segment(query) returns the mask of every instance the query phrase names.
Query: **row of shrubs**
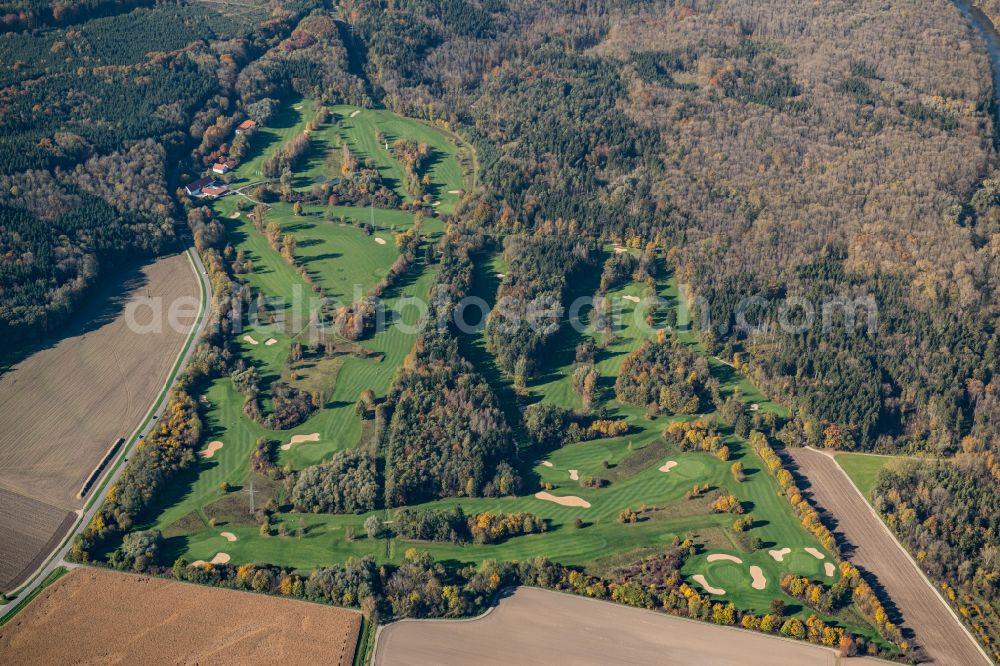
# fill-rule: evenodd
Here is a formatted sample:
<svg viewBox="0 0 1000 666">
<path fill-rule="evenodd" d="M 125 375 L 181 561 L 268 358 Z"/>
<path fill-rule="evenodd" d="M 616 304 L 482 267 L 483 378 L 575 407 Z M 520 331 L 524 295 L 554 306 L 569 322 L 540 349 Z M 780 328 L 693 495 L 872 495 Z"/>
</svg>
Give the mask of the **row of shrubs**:
<svg viewBox="0 0 1000 666">
<path fill-rule="evenodd" d="M 497 543 L 516 536 L 546 532 L 547 528 L 546 522 L 533 513 L 519 512 L 506 514 L 489 512 L 482 512 L 468 517 L 459 505 L 453 509 L 435 510 L 421 510 L 404 508 L 394 516 L 393 531 L 402 538 L 442 542 L 489 544 Z"/>
<path fill-rule="evenodd" d="M 818 512 L 803 496 L 792 475 L 783 465 L 780 457 L 770 445 L 765 434 L 755 430 L 750 433 L 750 444 L 762 459 L 769 473 L 776 479 L 784 494 L 800 519 L 802 525 L 816 537 L 838 560 L 843 579 L 833 586 L 845 585 L 854 589 L 852 595 L 856 606 L 868 620 L 872 622 L 883 637 L 906 652 L 910 647 L 902 637 L 900 628 L 889 620 L 888 615 L 875 592 L 853 565 L 843 559 L 834 535 L 823 523 Z M 829 602 L 829 593 L 820 592 L 814 587 L 807 588 L 808 596 L 793 594 L 814 606 L 820 607 Z M 836 591 L 833 596 L 838 598 Z"/>
</svg>

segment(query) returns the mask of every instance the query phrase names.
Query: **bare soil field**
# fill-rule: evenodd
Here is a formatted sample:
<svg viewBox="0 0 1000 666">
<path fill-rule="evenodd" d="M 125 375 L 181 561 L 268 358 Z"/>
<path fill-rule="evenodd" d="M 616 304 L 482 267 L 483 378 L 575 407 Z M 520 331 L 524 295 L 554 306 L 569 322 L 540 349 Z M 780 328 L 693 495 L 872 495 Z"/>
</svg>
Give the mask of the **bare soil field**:
<svg viewBox="0 0 1000 666">
<path fill-rule="evenodd" d="M 835 651 L 806 643 L 672 617 L 664 614 L 546 590 L 521 587 L 483 617 L 465 621 L 406 620 L 383 627 L 379 633 L 374 664 L 378 666 L 431 666 L 571 664 L 579 665 L 631 664 L 741 666 L 784 666 L 886 663 L 875 660 L 840 658 Z"/>
<path fill-rule="evenodd" d="M 122 276 L 101 286 L 60 338 L 46 341 L 0 376 L 0 589 L 9 590 L 24 581 L 44 556 L 72 525 L 72 511 L 81 508 L 87 498 L 78 498 L 82 486 L 119 437 L 128 437 L 139 426 L 167 380 L 196 317 L 200 290 L 198 277 L 185 254 L 163 258 L 143 268 L 124 272 Z M 142 326 L 153 323 L 152 308 L 134 306 L 147 297 L 162 313 L 163 325 L 148 334 L 131 329 L 129 319 Z M 176 318 L 181 326 L 169 326 L 168 308 L 182 297 L 189 299 L 188 316 Z"/>
<path fill-rule="evenodd" d="M 0 487 L 69 510 L 79 508 L 83 501 L 76 498 L 81 486 L 118 437 L 128 436 L 139 424 L 163 386 L 193 324 L 194 315 L 184 320 L 185 329 L 176 331 L 169 326 L 164 312 L 162 332 L 143 334 L 131 331 L 127 325 L 127 304 L 141 298 L 162 299 L 164 310 L 179 297 L 191 297 L 197 314 L 198 279 L 185 254 L 163 258 L 128 276 L 124 284 L 108 285 L 86 319 L 81 318 L 77 330 L 24 359 L 0 377 Z M 135 322 L 148 325 L 152 316 L 147 308 L 136 309 Z"/>
<path fill-rule="evenodd" d="M 962 666 L 990 663 L 979 650 L 977 645 L 926 580 L 832 457 L 812 449 L 787 449 L 798 468 L 798 473 L 808 481 L 806 492 L 811 493 L 817 505 L 830 513 L 837 523 L 835 533 L 841 534 L 854 550 L 849 559 L 861 569 L 875 576 L 897 608 L 904 625 L 915 632 L 917 641 L 936 664 Z"/>
<path fill-rule="evenodd" d="M 76 517 L 75 513 L 69 512 L 0 488 L 0 549 L 0 590 L 12 589 L 41 565 L 42 561 L 71 526 Z"/>
<path fill-rule="evenodd" d="M 360 613 L 298 601 L 81 567 L 71 572 L 44 591 L 0 630 L 0 663 L 39 664 L 99 663 L 104 664 L 238 664 L 259 663 L 351 665 L 361 621 Z"/>
</svg>

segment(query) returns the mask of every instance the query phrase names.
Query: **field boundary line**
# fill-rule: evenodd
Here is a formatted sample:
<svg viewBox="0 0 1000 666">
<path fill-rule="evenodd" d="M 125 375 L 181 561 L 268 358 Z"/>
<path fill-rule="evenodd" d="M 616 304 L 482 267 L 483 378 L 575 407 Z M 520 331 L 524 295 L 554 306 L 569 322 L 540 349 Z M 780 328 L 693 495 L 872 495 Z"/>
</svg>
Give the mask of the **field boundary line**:
<svg viewBox="0 0 1000 666">
<path fill-rule="evenodd" d="M 498 607 L 504 592 L 508 591 L 512 592 L 516 590 L 518 585 L 510 588 L 506 588 L 502 591 L 498 593 L 496 597 L 487 609 L 480 614 L 472 617 L 446 618 L 405 618 L 385 624 L 379 624 L 375 632 L 374 645 L 372 651 L 371 657 L 368 663 L 371 666 L 375 664 L 379 646 L 379 640 L 384 628 L 403 623 L 436 623 L 451 622 L 462 623 L 478 621 L 487 617 Z"/>
<path fill-rule="evenodd" d="M 198 269 L 198 265 L 193 255 L 194 247 L 184 251 L 198 282 L 200 294 L 200 306 L 198 317 L 174 363 L 163 387 L 143 419 L 117 454 L 114 460 L 114 464 L 108 465 L 107 471 L 95 482 L 89 497 L 82 508 L 74 511 L 79 516 L 58 546 L 51 552 L 49 556 L 13 594 L 18 596 L 28 589 L 48 567 L 74 537 L 96 502 L 104 493 L 109 481 L 120 469 L 124 460 L 134 447 L 142 430 L 148 426 L 152 417 L 160 408 L 166 396 L 172 388 L 181 365 L 189 355 L 193 341 L 201 334 L 207 324 L 208 298 L 206 283 Z"/>
<path fill-rule="evenodd" d="M 959 625 L 967 636 L 977 648 L 988 664 L 992 666 L 995 662 L 990 658 L 981 644 L 973 635 L 965 624 L 916 562 L 911 555 L 899 541 L 896 536 L 842 467 L 836 461 L 836 457 L 830 453 L 808 446 L 804 448 L 828 457 L 832 461 L 838 472 L 846 478 L 850 486 L 864 502 L 865 505 L 897 547 L 905 556 L 937 598 Z"/>
<path fill-rule="evenodd" d="M 172 388 L 181 365 L 188 356 L 193 342 L 203 330 L 206 322 L 205 315 L 207 311 L 207 297 L 205 283 L 192 256 L 193 248 L 189 248 L 185 253 L 198 281 L 201 299 L 200 307 L 197 320 L 176 359 L 165 383 L 153 404 L 149 409 L 140 425 L 134 430 L 120 453 L 114 466 L 99 481 L 99 485 L 94 491 L 83 511 L 88 511 L 106 488 L 112 474 L 120 468 L 126 454 L 134 448 L 140 433 L 149 423 L 152 418 L 162 406 L 167 395 Z"/>
<path fill-rule="evenodd" d="M 784 636 L 743 629 L 737 626 L 719 625 L 712 622 L 702 621 L 645 608 L 623 604 L 608 600 L 595 598 L 554 589 L 522 584 L 503 590 L 512 592 L 520 588 L 538 590 L 545 593 L 556 594 L 624 609 L 640 611 L 652 616 L 670 618 L 702 626 L 716 627 L 720 629 L 784 641 L 798 646 L 806 645 L 833 652 L 838 665 L 846 658 L 840 656 L 838 649 Z M 448 622 L 461 623 L 478 621 L 486 618 L 499 606 L 503 599 L 502 592 L 486 611 L 479 615 L 468 618 L 407 618 L 379 626 L 376 632 L 375 646 L 369 666 L 374 666 L 382 629 L 404 623 L 425 623 Z M 866 655 L 865 658 L 887 664 L 894 664 L 898 666 L 898 662 L 894 662 Z"/>
<path fill-rule="evenodd" d="M 23 599 L 19 600 L 15 606 L 5 614 L 0 617 L 0 627 L 6 624 L 42 592 L 48 587 L 53 584 L 71 571 L 72 569 L 66 566 L 61 566 L 54 569 L 45 580 Z"/>
</svg>

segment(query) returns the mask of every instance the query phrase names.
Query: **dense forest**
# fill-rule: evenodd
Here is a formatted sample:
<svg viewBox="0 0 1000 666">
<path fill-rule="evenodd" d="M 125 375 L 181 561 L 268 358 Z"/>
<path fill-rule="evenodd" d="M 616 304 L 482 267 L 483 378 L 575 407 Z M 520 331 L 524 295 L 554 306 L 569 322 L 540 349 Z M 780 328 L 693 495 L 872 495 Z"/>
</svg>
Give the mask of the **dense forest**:
<svg viewBox="0 0 1000 666">
<path fill-rule="evenodd" d="M 976 399 L 963 388 L 967 378 L 989 383 L 996 367 L 996 223 L 992 161 L 989 64 L 971 28 L 948 2 L 925 3 L 904 16 L 876 3 L 823 3 L 822 8 L 773 1 L 752 9 L 740 3 L 507 3 L 504 13 L 434 11 L 462 3 L 345 3 L 369 47 L 369 67 L 390 106 L 467 125 L 478 139 L 493 224 L 500 230 L 565 228 L 623 240 L 635 237 L 669 242 L 673 266 L 689 289 L 696 325 L 719 353 L 743 348 L 749 373 L 792 406 L 806 433 L 822 433 L 830 423 L 841 425 L 846 448 L 903 447 L 955 450 L 972 425 L 990 420 L 976 413 Z M 865 303 L 873 298 L 879 314 L 875 335 L 845 323 L 807 335 L 785 333 L 775 323 L 778 305 L 787 298 L 810 299 L 817 309 L 832 298 Z M 748 314 L 756 336 L 735 325 L 740 305 L 751 296 L 767 302 Z M 846 33 L 829 26 L 860 15 L 872 17 Z M 423 58 L 426 66 L 394 66 L 407 56 Z M 516 359 L 500 358 L 510 372 Z M 517 108 L 516 118 L 499 110 Z M 864 309 L 855 324 L 867 323 Z"/>
<path fill-rule="evenodd" d="M 456 339 L 449 327 L 450 315 L 459 299 L 467 293 L 471 277 L 471 264 L 467 246 L 459 240 L 445 237 L 441 268 L 428 313 L 430 322 L 394 383 L 385 403 L 390 413 L 385 440 L 386 473 L 385 494 L 387 506 L 400 506 L 442 497 L 461 496 L 499 496 L 517 493 L 521 480 L 513 467 L 515 445 L 511 432 L 492 390 L 486 382 L 459 353 Z"/>
<path fill-rule="evenodd" d="M 909 471 L 886 478 L 879 507 L 899 518 L 897 530 L 934 577 L 990 600 L 995 579 L 979 564 L 984 544 L 997 544 L 989 510 L 973 516 L 974 506 L 997 506 L 995 456 L 1000 452 L 998 316 L 1000 312 L 1000 185 L 997 180 L 991 67 L 975 31 L 950 2 L 938 0 L 899 7 L 880 2 L 632 2 L 613 0 L 583 3 L 494 2 L 348 2 L 343 3 L 368 48 L 368 70 L 391 108 L 464 127 L 479 150 L 484 190 L 473 218 L 499 233 L 586 234 L 639 248 L 651 241 L 665 248 L 703 343 L 792 410 L 792 420 L 779 435 L 786 444 L 894 452 L 923 450 L 947 456 L 966 450 L 966 459 L 930 472 Z M 516 377 L 516 362 L 498 339 L 492 350 L 503 368 Z M 995 2 L 976 2 L 994 21 L 1000 13 Z M 884 498 L 894 489 L 904 505 Z"/>
<path fill-rule="evenodd" d="M 889 525 L 912 552 L 918 553 L 921 566 L 936 579 L 945 581 L 952 587 L 995 606 L 1000 600 L 1000 505 L 996 501 L 996 488 L 1000 480 L 1000 464 L 992 454 L 978 455 L 970 452 L 959 455 L 953 463 L 923 464 L 911 462 L 883 474 L 873 491 L 873 503 L 886 517 Z"/>
<path fill-rule="evenodd" d="M 521 387 L 535 374 L 547 341 L 559 330 L 564 312 L 562 305 L 567 284 L 577 272 L 592 262 L 590 246 L 572 237 L 511 235 L 504 239 L 504 259 L 509 267 L 497 294 L 497 302 L 487 320 L 486 331 L 488 349 L 496 357 L 498 365 L 514 378 L 515 386 Z"/>
<path fill-rule="evenodd" d="M 662 331 L 657 339 L 648 341 L 624 359 L 615 386 L 616 397 L 623 403 L 650 407 L 653 414 L 661 410 L 673 414 L 694 414 L 702 411 L 703 404 L 707 404 L 710 374 L 706 358 L 691 351 L 675 338 Z"/>
<path fill-rule="evenodd" d="M 525 410 L 522 424 L 507 423 L 489 384 L 461 354 L 447 319 L 472 279 L 471 247 L 502 236 L 506 269 L 486 331 L 487 349 L 519 390 L 535 376 L 557 329 L 568 286 L 585 271 L 602 271 L 599 293 L 653 271 L 652 253 L 615 255 L 598 268 L 598 246 L 609 242 L 666 256 L 704 346 L 792 410 L 789 422 L 776 436 L 786 444 L 887 452 L 926 451 L 944 459 L 938 466 L 893 468 L 877 483 L 874 503 L 936 581 L 995 604 L 997 596 L 997 462 L 1000 451 L 1000 273 L 1000 193 L 989 61 L 975 33 L 948 0 L 908 3 L 838 0 L 817 3 L 723 0 L 343 0 L 337 15 L 309 0 L 252 5 L 234 15 L 201 3 L 8 0 L 0 8 L 0 334 L 14 343 L 58 327 L 100 275 L 127 257 L 160 253 L 180 237 L 177 165 L 193 152 L 195 172 L 218 157 L 233 125 L 246 117 L 266 122 L 281 98 L 295 93 L 329 104 L 378 105 L 461 132 L 476 148 L 480 182 L 458 207 L 441 244 L 428 254 L 439 270 L 427 329 L 376 412 L 379 452 L 347 451 L 290 478 L 290 500 L 301 511 L 359 512 L 447 497 L 513 494 L 520 489 L 513 425 L 540 447 L 557 446 L 614 423 L 540 406 Z M 824 640 L 824 627 L 736 613 L 679 583 L 680 552 L 605 581 L 541 561 L 483 567 L 457 575 L 415 552 L 396 568 L 357 561 L 304 578 L 268 567 L 221 567 L 210 574 L 182 568 L 176 576 L 216 576 L 218 584 L 368 606 L 369 613 L 401 616 L 458 615 L 482 606 L 499 581 L 525 581 L 750 628 Z M 159 431 L 145 442 L 75 551 L 83 560 L 129 530 L 155 493 L 193 462 L 200 424 L 192 386 L 206 377 L 229 375 L 247 396 L 251 417 L 276 428 L 302 422 L 315 407 L 304 395 L 274 385 L 275 413 L 261 415 L 258 384 L 222 345 L 203 347 Z M 665 337 L 628 356 L 615 389 L 618 400 L 657 410 L 692 414 L 718 401 L 703 363 Z M 275 183 L 266 193 L 308 203 L 400 206 L 375 169 L 344 148 L 342 178 L 297 195 Z M 249 296 L 230 280 L 217 250 L 221 226 L 194 211 L 188 218 L 211 273 L 220 323 L 230 296 Z M 416 540 L 475 540 L 467 517 L 407 515 L 400 528 Z M 112 561 L 123 568 L 156 567 L 157 534 L 124 538 Z M 799 495 L 765 435 L 734 419 L 786 491 Z M 341 333 L 361 339 L 370 333 L 367 299 L 339 312 Z M 406 189 L 419 199 L 420 145 L 393 146 L 406 165 Z M 279 180 L 305 153 L 301 137 L 265 166 Z M 708 426 L 665 434 L 722 453 Z M 593 350 L 580 349 L 574 379 L 583 398 L 593 366 Z M 515 520 L 491 515 L 483 530 L 515 535 Z M 821 540 L 830 537 L 808 509 L 795 510 Z M 822 607 L 837 607 L 840 591 L 818 591 Z M 1000 15 L 996 1 L 979 0 L 989 17 Z M 663 574 L 639 586 L 636 572 Z M 801 581 L 787 580 L 787 590 L 800 597 Z M 541 527 L 520 515 L 521 531 Z"/>
<path fill-rule="evenodd" d="M 3 23 L 8 29 L 49 23 L 62 24 L 92 16 L 99 17 L 65 28 L 0 33 L 0 299 L 0 335 L 10 343 L 55 330 L 105 269 L 131 257 L 156 254 L 176 241 L 176 203 L 168 196 L 177 180 L 173 165 L 232 104 L 231 96 L 241 67 L 287 32 L 305 7 L 278 3 L 271 9 L 255 8 L 234 18 L 202 5 L 165 4 L 131 10 L 130 2 L 55 3 L 25 2 L 5 5 L 0 14 L 16 17 Z"/>
</svg>

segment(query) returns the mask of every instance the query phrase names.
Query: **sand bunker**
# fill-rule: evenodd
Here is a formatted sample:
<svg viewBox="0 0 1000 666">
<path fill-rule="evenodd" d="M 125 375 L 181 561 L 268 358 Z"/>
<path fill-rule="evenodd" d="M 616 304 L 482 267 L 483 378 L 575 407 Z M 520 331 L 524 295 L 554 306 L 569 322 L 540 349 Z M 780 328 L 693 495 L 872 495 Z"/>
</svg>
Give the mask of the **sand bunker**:
<svg viewBox="0 0 1000 666">
<path fill-rule="evenodd" d="M 572 469 L 573 470 L 568 470 L 570 479 L 575 481 L 579 480 L 578 470 Z"/>
<path fill-rule="evenodd" d="M 241 339 L 245 342 L 252 345 L 259 345 L 258 341 L 253 338 L 253 337 L 249 335 L 246 335 Z"/>
<path fill-rule="evenodd" d="M 542 491 L 535 494 L 535 498 L 546 501 L 550 501 L 563 506 L 586 508 L 590 508 L 591 504 L 579 497 L 575 496 L 555 496 L 548 492 Z"/>
<path fill-rule="evenodd" d="M 707 562 L 726 561 L 730 561 L 739 564 L 743 564 L 743 560 L 739 557 L 728 554 L 715 553 L 707 556 Z"/>
<path fill-rule="evenodd" d="M 211 561 L 207 563 L 203 560 L 196 560 L 188 566 L 203 567 L 207 564 L 225 564 L 229 562 L 231 558 L 229 554 L 222 552 L 220 552 L 213 557 Z"/>
<path fill-rule="evenodd" d="M 833 577 L 836 572 L 836 566 L 830 562 L 825 562 L 824 565 L 825 573 L 827 577 Z"/>
<path fill-rule="evenodd" d="M 241 212 L 240 211 L 236 211 L 229 215 L 230 219 L 237 219 L 241 216 Z"/>
<path fill-rule="evenodd" d="M 437 207 L 441 205 L 441 202 L 439 201 L 435 201 L 437 202 L 432 203 L 432 207 Z"/>
<path fill-rule="evenodd" d="M 361 113 L 361 110 L 354 110 L 349 116 L 350 118 L 354 118 L 355 117 Z"/>
<path fill-rule="evenodd" d="M 752 578 L 752 587 L 757 590 L 763 590 L 766 585 L 766 579 L 761 568 L 753 564 L 750 568 L 750 574 Z"/>
<path fill-rule="evenodd" d="M 633 295 L 625 295 L 624 294 L 623 299 L 634 303 L 638 303 L 641 302 L 641 298 Z"/>
<path fill-rule="evenodd" d="M 320 438 L 320 434 L 319 432 L 306 435 L 293 435 L 288 443 L 281 445 L 279 449 L 286 451 L 291 449 L 294 445 L 305 442 L 317 442 Z"/>
<path fill-rule="evenodd" d="M 201 451 L 200 454 L 202 458 L 212 458 L 216 452 L 224 446 L 223 442 L 219 441 L 213 441 L 208 444 L 205 450 Z"/>
<path fill-rule="evenodd" d="M 808 547 L 804 549 L 804 550 L 811 555 L 816 558 L 821 560 L 825 559 L 825 555 L 817 549 L 812 547 Z"/>
<path fill-rule="evenodd" d="M 265 346 L 271 346 L 277 343 L 277 340 L 273 338 L 269 338 L 269 339 L 265 341 Z"/>
<path fill-rule="evenodd" d="M 537 463 L 542 465 L 543 466 L 551 468 L 553 467 L 553 463 L 550 462 L 550 461 L 544 460 Z"/>
<path fill-rule="evenodd" d="M 497 277 L 501 279 L 505 278 L 507 274 L 503 273 L 497 273 Z"/>
<path fill-rule="evenodd" d="M 708 593 L 716 595 L 725 595 L 725 590 L 720 588 L 716 588 L 710 585 L 702 574 L 696 574 L 691 577 L 697 583 Z"/>
<path fill-rule="evenodd" d="M 659 472 L 668 472 L 672 469 L 677 466 L 677 462 L 672 460 L 667 462 L 659 468 Z"/>
<path fill-rule="evenodd" d="M 447 193 L 450 194 L 454 194 L 458 195 L 462 194 L 462 190 L 456 189 L 454 190 L 448 190 Z"/>
<path fill-rule="evenodd" d="M 627 252 L 627 248 L 619 246 L 615 246 L 617 247 L 614 247 L 614 253 L 619 254 Z"/>
<path fill-rule="evenodd" d="M 786 547 L 779 550 L 769 550 L 768 553 L 775 561 L 782 562 L 785 555 L 790 554 L 791 549 Z"/>
<path fill-rule="evenodd" d="M 377 244 L 384 245 L 386 244 L 386 240 L 382 238 L 378 237 L 375 237 L 374 240 Z"/>
<path fill-rule="evenodd" d="M 236 535 L 230 532 L 222 532 L 220 535 L 228 541 L 233 542 L 237 541 Z"/>
</svg>

